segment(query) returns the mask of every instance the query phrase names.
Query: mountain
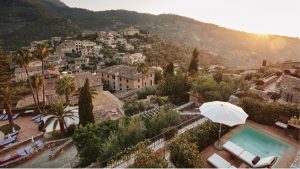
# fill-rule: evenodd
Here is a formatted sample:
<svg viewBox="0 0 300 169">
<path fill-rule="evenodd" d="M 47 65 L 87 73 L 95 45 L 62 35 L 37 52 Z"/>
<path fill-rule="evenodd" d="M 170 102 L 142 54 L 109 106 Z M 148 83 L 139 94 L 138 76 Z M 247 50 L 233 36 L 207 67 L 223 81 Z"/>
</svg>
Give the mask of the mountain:
<svg viewBox="0 0 300 169">
<path fill-rule="evenodd" d="M 227 66 L 239 68 L 251 68 L 260 67 L 263 58 L 272 63 L 287 61 L 287 60 L 300 61 L 300 39 L 276 35 L 260 36 L 254 34 L 228 29 L 212 24 L 200 22 L 193 19 L 176 15 L 162 14 L 164 15 L 154 15 L 122 10 L 114 10 L 94 12 L 85 9 L 75 8 L 68 8 L 65 4 L 58 0 L 0 0 L 0 37 L 4 40 L 4 44 L 7 49 L 13 49 L 24 45 L 28 45 L 29 41 L 44 39 L 54 36 L 73 36 L 83 30 L 114 30 L 129 26 L 134 26 L 138 28 L 143 29 L 166 39 L 184 44 L 191 47 L 196 47 L 217 57 L 219 62 Z"/>
</svg>

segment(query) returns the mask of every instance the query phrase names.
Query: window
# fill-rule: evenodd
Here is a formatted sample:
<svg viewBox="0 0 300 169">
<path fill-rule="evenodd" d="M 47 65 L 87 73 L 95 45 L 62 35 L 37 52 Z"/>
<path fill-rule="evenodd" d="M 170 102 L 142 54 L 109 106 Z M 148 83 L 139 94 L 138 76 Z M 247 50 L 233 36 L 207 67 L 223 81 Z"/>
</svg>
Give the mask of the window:
<svg viewBox="0 0 300 169">
<path fill-rule="evenodd" d="M 151 74 L 150 76 L 152 77 L 154 75 Z"/>
<path fill-rule="evenodd" d="M 129 89 L 129 86 L 127 84 L 127 89 Z"/>
<path fill-rule="evenodd" d="M 127 78 L 126 80 L 127 84 L 129 82 Z"/>
<path fill-rule="evenodd" d="M 109 75 L 107 75 L 107 78 L 109 78 Z"/>
<path fill-rule="evenodd" d="M 113 82 L 113 85 L 115 85 L 115 82 Z"/>
<path fill-rule="evenodd" d="M 139 88 L 140 88 L 139 84 L 138 87 Z"/>
<path fill-rule="evenodd" d="M 150 82 L 151 86 L 153 85 L 152 79 Z"/>
<path fill-rule="evenodd" d="M 139 82 L 140 82 L 139 78 L 138 81 Z"/>
<path fill-rule="evenodd" d="M 119 80 L 122 81 L 122 78 L 120 76 Z"/>
<path fill-rule="evenodd" d="M 115 75 L 112 75 L 112 79 L 115 79 Z"/>
<path fill-rule="evenodd" d="M 144 86 L 146 86 L 146 82 L 145 81 Z"/>
</svg>

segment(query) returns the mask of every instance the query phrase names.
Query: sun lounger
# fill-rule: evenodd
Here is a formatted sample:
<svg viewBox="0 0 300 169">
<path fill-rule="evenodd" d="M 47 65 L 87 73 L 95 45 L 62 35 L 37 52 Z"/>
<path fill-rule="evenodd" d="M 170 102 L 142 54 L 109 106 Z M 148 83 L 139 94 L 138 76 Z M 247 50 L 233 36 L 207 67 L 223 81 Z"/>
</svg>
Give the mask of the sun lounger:
<svg viewBox="0 0 300 169">
<path fill-rule="evenodd" d="M 25 156 L 27 155 L 27 154 L 25 150 L 23 148 L 22 150 L 18 150 L 17 153 L 17 155 L 22 156 L 20 157 Z"/>
<path fill-rule="evenodd" d="M 35 111 L 33 110 L 28 110 L 23 113 L 27 114 L 32 113 Z"/>
<path fill-rule="evenodd" d="M 15 114 L 14 114 L 12 118 L 13 118 L 14 121 L 20 114 L 21 113 L 17 113 Z"/>
<path fill-rule="evenodd" d="M 235 156 L 239 158 L 250 166 L 255 168 L 268 167 L 272 166 L 277 160 L 278 158 L 274 156 L 266 157 L 262 158 L 254 165 L 252 162 L 253 160 L 256 156 L 250 153 L 239 146 L 235 144 L 230 141 L 227 141 L 223 146 L 224 150 Z"/>
<path fill-rule="evenodd" d="M 237 157 L 244 151 L 244 149 L 230 141 L 228 141 L 224 144 L 223 145 L 224 150 Z"/>
<path fill-rule="evenodd" d="M 232 165 L 227 161 L 217 154 L 215 153 L 208 158 L 208 162 L 212 165 L 217 168 L 236 168 L 236 167 Z"/>
<path fill-rule="evenodd" d="M 245 151 L 238 157 L 250 166 L 254 168 L 257 168 L 270 167 L 277 161 L 277 157 L 273 156 L 266 157 L 262 158 L 255 164 L 252 163 L 253 160 L 256 156 L 252 154 L 247 151 Z"/>
<path fill-rule="evenodd" d="M 277 126 L 281 128 L 286 129 L 288 128 L 288 125 L 285 123 L 278 121 L 274 124 Z"/>
<path fill-rule="evenodd" d="M 2 117 L 1 121 L 4 121 L 8 119 L 8 115 L 5 114 L 3 118 Z"/>
<path fill-rule="evenodd" d="M 5 139 L 1 145 L 5 146 L 15 142 L 17 140 L 17 136 L 13 136 L 10 138 Z"/>
<path fill-rule="evenodd" d="M 40 118 L 39 118 L 35 120 L 34 121 L 38 123 L 40 123 L 42 121 L 42 117 Z"/>
<path fill-rule="evenodd" d="M 11 137 L 15 136 L 19 134 L 19 130 L 18 130 L 14 132 L 9 134 L 4 137 L 5 139 L 9 139 Z"/>
<path fill-rule="evenodd" d="M 40 140 L 39 140 L 35 142 L 35 145 L 38 147 L 36 148 L 40 148 L 43 147 L 44 143 Z"/>
<path fill-rule="evenodd" d="M 28 154 L 32 153 L 34 150 L 32 147 L 33 146 L 29 146 L 25 148 L 25 152 Z"/>
<path fill-rule="evenodd" d="M 5 115 L 3 114 L 0 115 L 0 119 L 1 121 L 3 117 L 4 119 Z"/>
<path fill-rule="evenodd" d="M 35 116 L 30 119 L 34 120 L 42 116 L 43 115 L 39 114 Z"/>
</svg>

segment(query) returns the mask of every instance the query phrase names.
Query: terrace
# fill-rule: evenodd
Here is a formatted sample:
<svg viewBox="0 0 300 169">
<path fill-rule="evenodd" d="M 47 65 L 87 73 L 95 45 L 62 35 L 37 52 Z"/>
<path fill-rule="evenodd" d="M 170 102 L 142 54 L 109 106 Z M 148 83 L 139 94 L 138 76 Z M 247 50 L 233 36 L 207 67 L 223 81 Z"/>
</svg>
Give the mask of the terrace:
<svg viewBox="0 0 300 169">
<path fill-rule="evenodd" d="M 236 127 L 232 130 L 225 134 L 221 139 L 221 143 L 223 144 L 229 140 L 234 136 L 240 132 L 245 126 L 248 126 L 254 128 L 254 129 L 259 131 L 286 144 L 291 147 L 290 151 L 285 151 L 282 155 L 272 167 L 275 168 L 288 168 L 290 167 L 297 156 L 297 151 L 299 151 L 300 147 L 299 141 L 289 137 L 283 129 L 276 128 L 271 126 L 267 126 L 252 122 L 253 121 L 247 121 L 246 125 L 240 125 Z M 232 155 L 224 150 L 219 150 L 221 151 L 216 150 L 213 145 L 211 145 L 205 149 L 201 152 L 203 158 L 204 166 L 209 168 L 213 166 L 208 163 L 207 160 L 211 155 L 215 153 L 217 154 L 230 163 L 234 166 L 238 167 L 239 168 L 244 168 L 249 167 L 248 165 L 237 157 L 232 157 Z"/>
</svg>

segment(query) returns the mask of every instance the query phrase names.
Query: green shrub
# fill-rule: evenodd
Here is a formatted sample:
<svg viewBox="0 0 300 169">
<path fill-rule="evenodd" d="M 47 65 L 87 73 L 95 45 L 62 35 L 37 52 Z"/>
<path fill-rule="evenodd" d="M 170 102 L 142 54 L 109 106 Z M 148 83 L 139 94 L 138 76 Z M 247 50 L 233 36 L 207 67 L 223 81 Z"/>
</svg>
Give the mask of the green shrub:
<svg viewBox="0 0 300 169">
<path fill-rule="evenodd" d="M 207 147 L 217 140 L 218 140 L 219 124 L 214 123 L 210 121 L 208 121 L 191 130 L 190 130 L 174 140 L 168 145 L 170 152 L 172 162 L 177 166 L 175 167 L 185 168 L 189 168 L 196 167 L 201 168 L 202 162 L 199 152 L 204 150 Z M 221 135 L 223 135 L 229 131 L 230 127 L 223 125 L 222 127 L 222 131 Z"/>
<path fill-rule="evenodd" d="M 162 109 L 161 112 L 153 116 L 149 122 L 148 127 L 149 128 L 148 133 L 151 137 L 155 136 L 159 134 L 163 131 L 163 129 L 180 124 L 181 120 L 179 113 L 170 109 Z"/>
<path fill-rule="evenodd" d="M 203 163 L 201 159 L 201 156 L 198 150 L 198 146 L 194 143 L 189 142 L 187 138 L 186 137 L 182 137 L 180 138 L 175 140 L 171 142 L 168 146 L 168 147 L 170 151 L 170 158 L 177 168 L 200 168 L 204 167 L 202 165 Z"/>
<path fill-rule="evenodd" d="M 166 168 L 168 165 L 167 161 L 164 158 L 164 157 L 159 154 L 154 152 L 150 149 L 149 149 L 147 144 L 143 143 L 137 146 L 138 150 L 136 156 L 137 156 L 134 162 L 135 163 L 128 168 Z"/>
<path fill-rule="evenodd" d="M 258 123 L 269 125 L 273 125 L 276 121 L 284 119 L 288 119 L 294 116 L 299 116 L 300 112 L 300 107 L 296 105 L 292 105 L 286 104 L 288 105 L 273 102 L 271 103 L 262 102 L 261 100 L 253 99 L 254 98 L 244 97 L 246 98 L 242 98 L 240 104 L 239 104 L 249 116 L 249 119 L 254 121 Z"/>
<path fill-rule="evenodd" d="M 137 92 L 138 98 L 139 99 L 145 99 L 148 97 L 146 96 L 153 95 L 156 93 L 156 89 L 153 87 L 146 87 L 142 89 Z"/>
<path fill-rule="evenodd" d="M 135 99 L 134 100 L 130 100 L 125 102 L 123 106 L 125 114 L 128 116 L 131 116 L 139 113 L 140 112 L 144 111 L 145 109 L 145 105 L 141 102 L 140 102 Z"/>
<path fill-rule="evenodd" d="M 219 132 L 219 124 L 211 122 L 212 121 L 208 121 L 204 123 L 195 128 L 189 132 L 186 134 L 188 134 L 188 138 L 190 142 L 193 142 L 197 144 L 199 151 L 201 151 L 217 140 L 218 140 Z M 230 129 L 231 128 L 225 125 L 222 125 L 222 131 L 221 135 L 223 135 L 229 131 Z"/>
<path fill-rule="evenodd" d="M 164 137 L 167 141 L 168 140 L 172 138 L 177 134 L 178 130 L 177 128 L 171 127 L 166 127 L 168 128 L 165 128 L 161 131 L 164 133 Z"/>
</svg>

